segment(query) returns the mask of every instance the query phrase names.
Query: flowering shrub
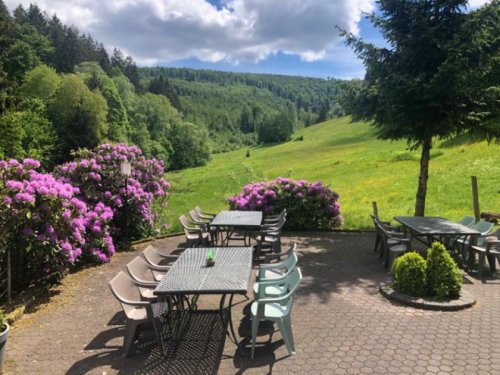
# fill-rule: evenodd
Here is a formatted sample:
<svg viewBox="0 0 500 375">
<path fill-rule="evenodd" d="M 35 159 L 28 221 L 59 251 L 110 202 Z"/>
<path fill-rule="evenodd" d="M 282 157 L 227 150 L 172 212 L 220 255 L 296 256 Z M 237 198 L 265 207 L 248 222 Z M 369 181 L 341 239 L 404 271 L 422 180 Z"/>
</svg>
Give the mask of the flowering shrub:
<svg viewBox="0 0 500 375">
<path fill-rule="evenodd" d="M 164 161 L 153 159 L 146 159 L 139 148 L 135 146 L 102 144 L 92 151 L 85 149 L 75 152 L 75 161 L 64 164 L 58 168 L 56 173 L 63 177 L 64 181 L 72 184 L 80 189 L 79 197 L 92 207 L 96 207 L 101 202 L 113 209 L 113 235 L 117 238 L 129 240 L 139 238 L 152 233 L 155 216 L 152 209 L 152 204 L 155 197 L 160 206 L 165 205 L 170 185 L 163 177 L 164 171 Z M 128 179 L 121 175 L 120 166 L 123 161 L 131 162 L 132 174 Z"/>
<path fill-rule="evenodd" d="M 276 180 L 252 183 L 244 186 L 243 190 L 238 195 L 227 198 L 231 210 L 254 210 L 263 211 L 266 215 L 280 212 L 286 208 L 288 212 L 287 221 L 285 225 L 285 229 L 299 230 L 329 229 L 339 227 L 343 221 L 340 211 L 339 196 L 319 181 L 314 183 L 303 180 L 296 181 L 288 178 L 278 177 Z"/>
<path fill-rule="evenodd" d="M 2 233 L 2 249 L 9 248 L 12 255 L 14 286 L 26 287 L 33 282 L 44 282 L 60 278 L 68 265 L 80 261 L 107 262 L 115 250 L 108 225 L 113 215 L 112 210 L 101 203 L 91 209 L 81 200 L 77 198 L 79 190 L 68 183 L 55 179 L 53 175 L 38 172 L 39 162 L 32 159 L 26 159 L 21 163 L 13 159 L 9 161 L 0 160 L 0 229 Z"/>
</svg>

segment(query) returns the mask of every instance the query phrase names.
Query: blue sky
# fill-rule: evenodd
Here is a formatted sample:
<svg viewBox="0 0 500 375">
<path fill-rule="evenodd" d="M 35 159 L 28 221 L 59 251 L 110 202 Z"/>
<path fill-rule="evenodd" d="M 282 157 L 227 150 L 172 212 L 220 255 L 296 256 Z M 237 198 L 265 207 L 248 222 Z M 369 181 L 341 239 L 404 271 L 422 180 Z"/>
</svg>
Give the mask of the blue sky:
<svg viewBox="0 0 500 375">
<path fill-rule="evenodd" d="M 363 16 L 363 12 L 374 12 L 376 0 L 105 0 L 5 0 L 11 11 L 20 3 L 27 8 L 32 1 L 50 15 L 56 13 L 65 24 L 74 25 L 82 32 L 90 34 L 111 52 L 116 47 L 133 57 L 139 66 L 162 66 L 187 67 L 231 71 L 341 78 L 362 78 L 364 74 L 363 64 L 339 37 L 336 25 L 380 46 L 384 44 L 380 35 Z M 471 7 L 477 7 L 486 0 L 471 0 Z"/>
</svg>

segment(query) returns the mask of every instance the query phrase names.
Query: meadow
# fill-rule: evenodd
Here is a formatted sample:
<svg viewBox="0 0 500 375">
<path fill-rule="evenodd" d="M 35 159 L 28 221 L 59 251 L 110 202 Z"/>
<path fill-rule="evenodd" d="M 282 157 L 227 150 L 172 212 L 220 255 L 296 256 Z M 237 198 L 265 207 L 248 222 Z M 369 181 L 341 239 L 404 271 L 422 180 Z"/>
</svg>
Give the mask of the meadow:
<svg viewBox="0 0 500 375">
<path fill-rule="evenodd" d="M 371 228 L 371 201 L 377 201 L 380 217 L 390 219 L 396 215 L 413 215 L 419 167 L 419 151 L 409 151 L 405 141 L 389 141 L 376 139 L 374 128 L 363 122 L 351 122 L 350 118 L 344 117 L 299 130 L 293 136 L 291 141 L 277 145 L 250 148 L 250 157 L 246 157 L 247 149 L 214 155 L 208 166 L 167 173 L 166 178 L 172 184 L 168 206 L 161 216 L 170 226 L 170 230 L 174 232 L 182 230 L 177 217 L 197 205 L 208 211 L 217 212 L 228 207 L 225 199 L 229 195 L 237 193 L 248 182 L 272 179 L 280 176 L 313 181 L 320 180 L 339 193 L 342 213 L 345 218 L 344 229 L 360 229 Z M 478 177 L 480 210 L 500 212 L 500 145 L 462 138 L 438 142 L 434 145 L 431 157 L 426 209 L 426 215 L 441 216 L 454 220 L 473 213 L 470 175 Z M 303 136 L 302 142 L 296 139 Z"/>
</svg>

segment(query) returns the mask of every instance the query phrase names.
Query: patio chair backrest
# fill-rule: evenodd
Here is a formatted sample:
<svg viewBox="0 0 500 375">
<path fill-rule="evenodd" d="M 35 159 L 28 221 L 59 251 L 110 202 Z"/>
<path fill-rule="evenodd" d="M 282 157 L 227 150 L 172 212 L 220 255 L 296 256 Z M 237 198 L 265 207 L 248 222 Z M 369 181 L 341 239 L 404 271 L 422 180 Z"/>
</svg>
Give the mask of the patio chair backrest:
<svg viewBox="0 0 500 375">
<path fill-rule="evenodd" d="M 193 209 L 194 210 L 190 210 L 189 213 L 190 217 L 195 221 L 200 221 L 198 222 L 205 221 L 205 219 L 203 219 L 197 211 Z"/>
<path fill-rule="evenodd" d="M 288 292 L 288 297 L 286 301 L 286 307 L 289 313 L 291 309 L 293 304 L 295 294 L 300 285 L 301 281 L 303 277 L 300 267 L 296 267 L 289 275 L 287 279 L 285 284 L 285 288 Z"/>
<path fill-rule="evenodd" d="M 191 237 L 195 234 L 200 232 L 201 228 L 199 228 L 193 224 L 193 226 L 190 226 L 190 222 L 188 218 L 184 215 L 179 216 L 179 218 L 181 224 L 183 227 L 186 237 Z"/>
<path fill-rule="evenodd" d="M 481 233 L 481 235 L 486 235 L 490 232 L 494 225 L 493 223 L 482 220 L 480 220 L 480 221 L 470 227 L 470 228 L 475 230 Z"/>
<path fill-rule="evenodd" d="M 278 232 L 278 234 L 280 233 L 284 226 L 286 222 L 286 218 L 283 214 L 283 216 L 280 216 L 277 222 L 271 224 L 267 224 L 266 228 L 265 226 L 265 231 L 270 232 Z"/>
<path fill-rule="evenodd" d="M 181 224 L 184 228 L 185 229 L 193 229 L 191 228 L 190 227 L 188 218 L 184 215 L 180 215 L 179 218 L 179 220 Z"/>
<path fill-rule="evenodd" d="M 474 229 L 482 234 L 477 239 L 476 244 L 480 246 L 486 245 L 485 244 L 485 240 L 486 236 L 490 234 L 492 232 L 494 225 L 493 223 L 482 220 L 481 220 L 469 228 Z"/>
<path fill-rule="evenodd" d="M 146 260 L 153 264 L 157 265 L 161 265 L 161 264 L 164 259 L 164 257 L 152 246 L 150 245 L 143 251 L 143 255 Z"/>
<path fill-rule="evenodd" d="M 216 215 L 206 212 L 203 211 L 200 206 L 196 206 L 194 209 L 198 214 L 201 217 L 213 217 Z"/>
<path fill-rule="evenodd" d="M 298 262 L 298 257 L 294 250 L 295 250 L 296 244 L 294 244 L 293 249 L 286 258 L 279 262 L 275 263 L 261 264 L 259 271 L 259 278 L 261 279 L 265 277 L 265 270 L 274 270 L 283 271 L 283 275 L 289 274 L 296 266 Z"/>
<path fill-rule="evenodd" d="M 460 221 L 459 219 L 458 223 L 463 225 L 466 226 L 470 226 L 474 224 L 475 220 L 475 218 L 470 216 L 464 216 Z"/>
<path fill-rule="evenodd" d="M 281 262 L 280 261 L 281 268 L 283 268 L 287 270 L 293 269 L 297 265 L 298 261 L 297 253 L 293 252 L 288 257 Z"/>
<path fill-rule="evenodd" d="M 125 266 L 129 274 L 136 280 L 140 282 L 157 282 L 152 271 L 146 261 L 140 257 L 136 257 Z"/>
<path fill-rule="evenodd" d="M 378 217 L 374 215 L 371 215 L 372 219 L 374 223 L 374 227 L 377 234 L 381 239 L 385 239 L 386 238 L 386 234 L 383 225 Z"/>
<path fill-rule="evenodd" d="M 131 312 L 135 309 L 135 303 L 140 302 L 139 292 L 137 287 L 132 279 L 125 272 L 121 271 L 109 282 L 109 286 L 113 294 L 118 300 L 122 306 L 123 309 L 128 318 L 132 318 Z"/>
<path fill-rule="evenodd" d="M 287 210 L 285 207 L 281 212 L 275 215 L 266 215 L 264 216 L 264 220 L 268 220 L 273 221 L 280 220 L 278 219 L 284 218 L 286 219 L 287 214 Z"/>
</svg>

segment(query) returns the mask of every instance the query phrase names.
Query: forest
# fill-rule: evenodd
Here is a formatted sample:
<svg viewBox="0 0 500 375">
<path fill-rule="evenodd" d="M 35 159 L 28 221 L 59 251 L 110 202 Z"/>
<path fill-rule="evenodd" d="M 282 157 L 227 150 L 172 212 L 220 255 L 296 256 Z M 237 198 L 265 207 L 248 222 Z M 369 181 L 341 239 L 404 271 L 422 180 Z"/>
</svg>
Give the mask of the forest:
<svg viewBox="0 0 500 375">
<path fill-rule="evenodd" d="M 104 142 L 135 144 L 143 150 L 146 156 L 164 160 L 168 170 L 176 170 L 207 164 L 211 154 L 264 143 L 274 143 L 288 140 L 296 129 L 345 114 L 338 96 L 350 82 L 337 80 L 285 76 L 219 72 L 181 68 L 139 68 L 131 56 L 126 56 L 116 47 L 110 56 L 105 47 L 89 35 L 80 33 L 75 27 L 64 25 L 54 13 L 51 17 L 34 4 L 24 9 L 20 4 L 11 14 L 2 0 L 0 1 L 0 158 L 32 158 L 40 160 L 47 169 L 70 159 L 72 151 L 82 148 L 92 148 Z"/>
<path fill-rule="evenodd" d="M 261 143 L 273 143 L 287 140 L 294 130 L 346 114 L 341 105 L 341 95 L 347 87 L 354 85 L 357 81 L 351 81 L 265 74 L 235 73 L 185 68 L 140 68 L 141 81 L 145 87 L 152 82 L 169 82 L 168 87 L 164 84 L 164 93 L 170 98 L 172 105 L 185 114 L 185 118 L 208 129 L 211 140 L 217 140 L 213 148 L 214 152 L 226 151 L 245 146 Z"/>
</svg>

